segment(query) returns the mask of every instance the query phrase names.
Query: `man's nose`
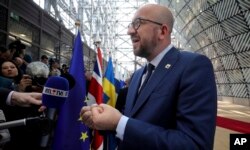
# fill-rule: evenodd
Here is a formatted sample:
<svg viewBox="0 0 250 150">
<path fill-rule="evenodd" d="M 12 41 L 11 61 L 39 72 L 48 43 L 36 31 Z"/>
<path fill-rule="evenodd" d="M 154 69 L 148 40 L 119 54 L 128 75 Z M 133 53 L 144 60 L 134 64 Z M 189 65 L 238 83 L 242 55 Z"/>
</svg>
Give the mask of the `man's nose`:
<svg viewBox="0 0 250 150">
<path fill-rule="evenodd" d="M 136 31 L 132 26 L 129 26 L 127 30 L 127 34 L 130 35 L 134 34 Z"/>
</svg>

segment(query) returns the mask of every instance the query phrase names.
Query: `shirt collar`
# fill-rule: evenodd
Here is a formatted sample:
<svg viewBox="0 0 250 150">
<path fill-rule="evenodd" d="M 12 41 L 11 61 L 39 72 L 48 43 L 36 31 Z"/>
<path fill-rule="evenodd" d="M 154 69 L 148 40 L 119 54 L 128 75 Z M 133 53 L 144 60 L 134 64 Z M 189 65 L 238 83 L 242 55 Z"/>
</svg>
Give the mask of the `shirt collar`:
<svg viewBox="0 0 250 150">
<path fill-rule="evenodd" d="M 156 68 L 162 59 L 165 55 L 173 46 L 171 43 L 169 46 L 168 46 L 160 53 L 150 62 L 148 62 L 155 66 L 155 68 Z"/>
</svg>

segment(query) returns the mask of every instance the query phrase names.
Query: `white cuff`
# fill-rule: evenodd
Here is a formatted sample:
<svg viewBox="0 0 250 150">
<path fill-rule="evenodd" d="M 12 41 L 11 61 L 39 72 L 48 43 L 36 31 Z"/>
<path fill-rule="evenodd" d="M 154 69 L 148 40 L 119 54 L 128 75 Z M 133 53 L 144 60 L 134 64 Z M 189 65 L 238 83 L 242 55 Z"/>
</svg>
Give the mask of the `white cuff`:
<svg viewBox="0 0 250 150">
<path fill-rule="evenodd" d="M 12 95 L 14 92 L 15 91 L 11 91 L 8 96 L 6 100 L 6 104 L 8 105 L 12 105 L 11 102 Z"/>
<path fill-rule="evenodd" d="M 117 137 L 121 140 L 123 140 L 125 129 L 127 123 L 129 118 L 123 115 L 120 119 L 117 126 L 116 131 L 116 137 Z"/>
</svg>

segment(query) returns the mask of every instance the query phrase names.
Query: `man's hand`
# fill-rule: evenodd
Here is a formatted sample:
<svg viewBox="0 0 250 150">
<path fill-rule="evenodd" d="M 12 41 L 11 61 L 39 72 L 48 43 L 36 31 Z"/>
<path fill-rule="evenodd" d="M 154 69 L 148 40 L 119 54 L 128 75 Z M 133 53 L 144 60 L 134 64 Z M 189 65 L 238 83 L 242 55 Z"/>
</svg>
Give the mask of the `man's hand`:
<svg viewBox="0 0 250 150">
<path fill-rule="evenodd" d="M 32 104 L 35 105 L 41 105 L 42 103 L 41 98 L 42 100 L 42 94 L 40 93 L 27 93 L 17 92 L 13 92 L 12 96 L 11 97 L 11 104 L 20 106 L 24 107 L 28 107 L 32 105 Z"/>
<path fill-rule="evenodd" d="M 112 107 L 108 105 L 104 104 L 99 104 L 101 105 L 97 105 L 87 106 L 83 107 L 80 113 L 83 123 L 87 125 L 88 127 L 99 130 L 115 130 L 122 115 L 119 111 Z"/>
<path fill-rule="evenodd" d="M 91 106 L 86 106 L 82 107 L 82 108 L 80 112 L 80 115 L 83 123 L 87 126 L 93 129 L 93 124 L 92 117 Z"/>
</svg>

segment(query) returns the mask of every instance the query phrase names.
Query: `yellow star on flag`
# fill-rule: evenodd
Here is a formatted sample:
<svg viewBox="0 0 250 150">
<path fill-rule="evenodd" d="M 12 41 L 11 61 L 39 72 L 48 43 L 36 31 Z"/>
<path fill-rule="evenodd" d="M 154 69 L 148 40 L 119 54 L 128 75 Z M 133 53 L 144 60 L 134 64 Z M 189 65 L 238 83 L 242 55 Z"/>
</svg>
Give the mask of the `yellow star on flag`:
<svg viewBox="0 0 250 150">
<path fill-rule="evenodd" d="M 88 138 L 87 131 L 85 132 L 81 132 L 81 137 L 79 138 L 83 140 L 84 143 L 87 138 Z"/>
</svg>

